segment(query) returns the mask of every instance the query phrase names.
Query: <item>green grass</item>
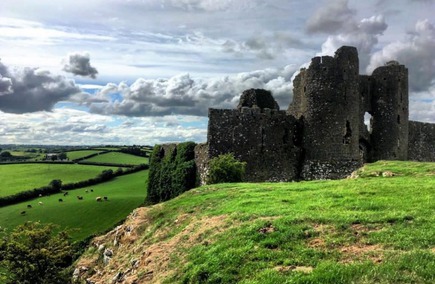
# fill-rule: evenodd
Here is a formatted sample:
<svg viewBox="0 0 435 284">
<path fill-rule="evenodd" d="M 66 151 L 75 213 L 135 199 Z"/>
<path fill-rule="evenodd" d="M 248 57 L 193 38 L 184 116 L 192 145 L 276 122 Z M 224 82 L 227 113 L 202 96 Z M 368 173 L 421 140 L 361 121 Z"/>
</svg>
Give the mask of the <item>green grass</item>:
<svg viewBox="0 0 435 284">
<path fill-rule="evenodd" d="M 106 169 L 111 169 L 115 170 L 117 168 L 109 167 L 68 164 L 47 164 L 16 164 L 0 165 L 0 196 L 8 196 L 23 191 L 48 185 L 51 180 L 56 179 L 60 179 L 64 184 L 79 181 L 86 180 L 95 177 Z"/>
<path fill-rule="evenodd" d="M 381 162 L 364 166 L 364 173 L 369 173 L 363 178 L 331 181 L 317 181 L 293 183 L 248 183 L 212 185 L 194 189 L 170 201 L 151 207 L 147 212 L 146 221 L 138 231 L 143 233 L 135 245 L 138 249 L 137 255 L 132 254 L 126 261 L 124 270 L 130 266 L 129 259 L 140 258 L 145 248 L 163 245 L 168 251 L 169 263 L 163 283 L 348 283 L 435 283 L 435 171 L 435 163 Z M 396 175 L 391 177 L 374 176 L 370 172 L 392 170 Z M 153 252 L 153 260 L 160 257 L 159 252 Z M 146 269 L 137 273 L 144 276 Z"/>
<path fill-rule="evenodd" d="M 94 154 L 102 152 L 98 150 L 80 150 L 78 151 L 70 151 L 66 153 L 69 160 L 74 160 L 88 156 Z"/>
<path fill-rule="evenodd" d="M 38 221 L 60 225 L 60 228 L 78 229 L 72 231 L 72 236 L 74 240 L 82 240 L 92 235 L 103 232 L 111 228 L 125 218 L 134 209 L 143 203 L 146 196 L 146 184 L 148 176 L 148 171 L 142 171 L 133 174 L 117 177 L 112 181 L 81 189 L 71 190 L 68 196 L 63 196 L 63 194 L 57 194 L 45 197 L 41 197 L 33 200 L 0 208 L 0 227 L 7 228 L 7 230 L 11 230 L 18 225 L 28 221 Z M 95 201 L 97 196 L 107 196 L 109 200 L 102 202 Z M 77 200 L 77 195 L 83 196 L 83 200 Z M 26 211 L 26 215 L 21 215 L 21 211 Z M 32 205 L 31 209 L 26 208 L 28 204 Z M 63 203 L 58 201 L 59 198 L 63 199 Z M 44 205 L 37 205 L 41 201 Z M 84 192 L 88 188 L 88 193 Z M 89 192 L 91 188 L 94 192 Z"/>
<path fill-rule="evenodd" d="M 85 161 L 90 162 L 107 163 L 128 164 L 135 165 L 144 164 L 148 164 L 148 158 L 136 156 L 129 154 L 117 152 L 107 152 L 109 153 L 102 154 L 85 160 Z"/>
</svg>

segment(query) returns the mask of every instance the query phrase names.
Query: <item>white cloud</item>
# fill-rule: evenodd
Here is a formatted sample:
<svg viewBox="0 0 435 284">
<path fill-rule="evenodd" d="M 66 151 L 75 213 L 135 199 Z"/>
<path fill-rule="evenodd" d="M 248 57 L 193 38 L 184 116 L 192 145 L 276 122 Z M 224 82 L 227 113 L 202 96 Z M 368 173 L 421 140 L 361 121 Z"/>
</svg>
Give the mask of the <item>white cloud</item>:
<svg viewBox="0 0 435 284">
<path fill-rule="evenodd" d="M 117 86 L 111 83 L 100 90 L 96 95 L 83 97 L 82 103 L 86 103 L 90 108 L 91 112 L 109 115 L 114 114 L 132 116 L 158 116 L 176 114 L 206 116 L 210 107 L 217 108 L 235 108 L 241 93 L 245 90 L 251 88 L 264 88 L 270 90 L 275 98 L 285 109 L 292 98 L 292 89 L 291 78 L 296 68 L 290 65 L 279 69 L 273 68 L 242 73 L 231 76 L 203 79 L 192 78 L 189 74 L 180 74 L 167 79 L 146 79 L 140 78 L 130 85 L 122 83 Z M 101 101 L 95 102 L 96 98 L 108 97 L 116 92 L 123 96 L 121 100 L 103 102 Z"/>
</svg>

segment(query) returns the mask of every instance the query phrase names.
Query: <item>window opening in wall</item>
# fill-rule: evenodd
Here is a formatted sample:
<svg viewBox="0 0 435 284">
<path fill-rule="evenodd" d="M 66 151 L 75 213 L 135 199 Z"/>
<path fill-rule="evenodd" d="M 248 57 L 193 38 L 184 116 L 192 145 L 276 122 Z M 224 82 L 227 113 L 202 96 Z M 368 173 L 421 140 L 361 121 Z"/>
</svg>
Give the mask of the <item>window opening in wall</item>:
<svg viewBox="0 0 435 284">
<path fill-rule="evenodd" d="M 350 125 L 350 122 L 348 121 L 346 121 L 346 124 L 345 133 L 343 137 L 343 144 L 350 144 L 351 140 L 352 132 Z"/>
<path fill-rule="evenodd" d="M 371 114 L 369 112 L 365 112 L 364 117 L 364 124 L 366 125 L 367 129 L 367 130 L 370 134 L 372 130 L 372 119 L 373 119 Z"/>
<path fill-rule="evenodd" d="M 306 92 L 306 87 L 305 85 L 303 89 L 304 93 Z"/>
<path fill-rule="evenodd" d="M 401 123 L 400 119 L 400 115 L 398 115 L 397 118 L 397 123 L 400 124 Z"/>
</svg>

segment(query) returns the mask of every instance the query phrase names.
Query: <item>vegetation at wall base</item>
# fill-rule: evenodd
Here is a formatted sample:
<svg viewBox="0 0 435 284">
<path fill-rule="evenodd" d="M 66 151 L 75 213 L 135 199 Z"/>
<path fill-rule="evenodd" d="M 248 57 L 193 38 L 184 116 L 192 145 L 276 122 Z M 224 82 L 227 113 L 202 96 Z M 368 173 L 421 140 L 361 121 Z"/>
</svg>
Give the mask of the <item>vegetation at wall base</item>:
<svg viewBox="0 0 435 284">
<path fill-rule="evenodd" d="M 242 182 L 243 178 L 245 172 L 246 162 L 241 162 L 236 159 L 232 153 L 220 155 L 219 156 L 211 159 L 209 163 L 209 171 L 207 179 L 207 184 L 225 183 L 236 182 Z"/>
<path fill-rule="evenodd" d="M 193 142 L 185 142 L 176 145 L 171 151 L 170 153 L 164 153 L 164 149 L 159 145 L 155 146 L 151 155 L 150 164 L 150 169 L 147 193 L 147 202 L 156 203 L 168 200 L 175 197 L 184 192 L 196 186 L 196 166 L 194 160 L 194 149 L 196 144 Z"/>
<path fill-rule="evenodd" d="M 111 247 L 114 252 L 109 266 L 90 261 L 98 256 L 97 250 L 87 251 L 77 263 L 90 265 L 90 271 L 99 270 L 100 275 L 92 272 L 85 276 L 102 283 L 109 281 L 119 272 L 130 279 L 137 279 L 138 283 L 149 281 L 168 283 L 334 283 L 435 283 L 435 223 L 434 206 L 435 194 L 434 163 L 425 163 L 390 161 L 382 161 L 372 164 L 368 164 L 356 172 L 355 179 L 311 181 L 288 183 L 239 183 L 217 184 L 192 189 L 173 199 L 157 205 L 138 209 L 124 226 L 132 229 L 131 235 L 119 239 L 121 246 L 112 246 L 114 231 L 98 238 L 99 242 Z M 138 267 L 131 271 L 131 259 L 141 259 Z M 394 176 L 382 176 L 389 170 Z"/>
</svg>

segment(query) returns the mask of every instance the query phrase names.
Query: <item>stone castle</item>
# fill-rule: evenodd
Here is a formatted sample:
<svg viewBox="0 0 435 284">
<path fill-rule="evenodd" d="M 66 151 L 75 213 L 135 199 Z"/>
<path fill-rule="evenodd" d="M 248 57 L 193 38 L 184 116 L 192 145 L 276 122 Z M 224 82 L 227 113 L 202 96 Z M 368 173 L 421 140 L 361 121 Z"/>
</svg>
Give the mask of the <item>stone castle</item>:
<svg viewBox="0 0 435 284">
<path fill-rule="evenodd" d="M 357 48 L 344 46 L 337 50 L 334 57 L 328 56 L 314 57 L 307 69 L 303 68 L 294 80 L 293 100 L 287 110 L 280 110 L 271 93 L 265 90 L 253 89 L 243 92 L 237 109 L 209 109 L 209 119 L 207 143 L 197 145 L 195 149 L 195 160 L 200 181 L 203 185 L 206 177 L 208 161 L 212 158 L 227 153 L 233 153 L 238 160 L 246 162 L 245 180 L 254 182 L 269 181 L 284 181 L 343 178 L 366 162 L 373 162 L 379 160 L 402 160 L 435 161 L 435 124 L 408 121 L 408 69 L 394 60 L 377 69 L 370 75 L 359 75 L 359 62 Z M 364 119 L 370 116 L 370 127 L 365 126 Z"/>
</svg>

